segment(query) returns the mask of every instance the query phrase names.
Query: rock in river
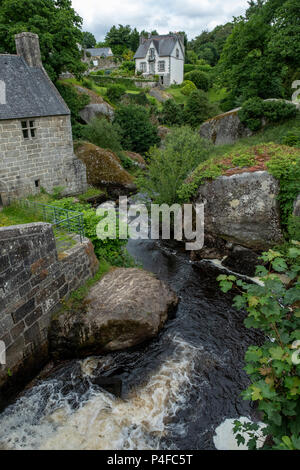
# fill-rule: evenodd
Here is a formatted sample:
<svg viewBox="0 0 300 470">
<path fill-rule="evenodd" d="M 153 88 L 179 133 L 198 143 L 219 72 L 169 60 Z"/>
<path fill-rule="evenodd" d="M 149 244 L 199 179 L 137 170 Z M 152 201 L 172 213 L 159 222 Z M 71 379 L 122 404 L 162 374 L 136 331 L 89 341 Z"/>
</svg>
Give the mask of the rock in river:
<svg viewBox="0 0 300 470">
<path fill-rule="evenodd" d="M 137 345 L 155 336 L 163 326 L 171 312 L 176 308 L 178 301 L 176 294 L 163 282 L 155 278 L 152 274 L 137 268 L 117 268 L 112 270 L 101 279 L 98 283 L 94 285 L 85 301 L 85 307 L 79 312 L 68 312 L 62 313 L 53 318 L 50 333 L 50 339 L 52 354 L 57 358 L 85 357 L 93 354 L 124 349 Z"/>
</svg>

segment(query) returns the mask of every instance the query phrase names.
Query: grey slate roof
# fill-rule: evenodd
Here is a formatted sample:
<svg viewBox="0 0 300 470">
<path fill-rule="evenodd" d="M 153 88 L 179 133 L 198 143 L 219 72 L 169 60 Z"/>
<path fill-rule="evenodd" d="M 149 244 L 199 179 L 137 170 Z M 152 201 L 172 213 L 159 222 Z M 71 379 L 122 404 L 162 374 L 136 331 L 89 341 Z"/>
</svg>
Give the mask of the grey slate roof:
<svg viewBox="0 0 300 470">
<path fill-rule="evenodd" d="M 23 58 L 16 55 L 0 54 L 0 80 L 5 82 L 6 90 L 6 104 L 0 104 L 0 120 L 61 115 L 69 115 L 70 112 L 59 93 L 42 68 L 36 67 L 29 67 Z"/>
<path fill-rule="evenodd" d="M 108 56 L 113 56 L 113 55 L 112 51 L 110 47 L 105 47 L 107 48 L 89 48 L 85 50 L 90 53 L 92 57 L 103 56 L 107 57 Z"/>
<path fill-rule="evenodd" d="M 153 41 L 154 47 L 156 48 L 157 52 L 160 57 L 166 57 L 170 56 L 172 52 L 178 39 L 180 44 L 182 43 L 177 36 L 165 35 L 160 36 L 153 36 L 148 39 L 142 44 L 141 43 L 139 47 L 134 56 L 135 59 L 140 58 L 144 58 L 146 55 L 152 41 Z"/>
</svg>

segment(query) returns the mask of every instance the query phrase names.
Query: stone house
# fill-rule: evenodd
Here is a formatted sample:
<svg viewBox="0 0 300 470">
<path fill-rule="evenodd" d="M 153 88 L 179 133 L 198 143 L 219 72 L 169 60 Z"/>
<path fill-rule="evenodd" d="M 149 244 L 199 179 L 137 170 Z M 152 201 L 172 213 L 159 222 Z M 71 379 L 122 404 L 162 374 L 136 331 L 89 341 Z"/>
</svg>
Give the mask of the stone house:
<svg viewBox="0 0 300 470">
<path fill-rule="evenodd" d="M 110 47 L 104 47 L 102 48 L 89 48 L 84 50 L 84 60 L 85 62 L 89 62 L 91 66 L 96 67 L 98 67 L 102 65 L 107 63 L 111 65 L 113 64 L 113 53 Z"/>
<path fill-rule="evenodd" d="M 159 75 L 159 81 L 162 86 L 167 87 L 173 84 L 182 84 L 184 77 L 184 59 L 185 55 L 184 40 L 183 36 L 179 34 L 168 34 L 170 35 L 151 36 L 148 38 L 141 36 L 139 47 L 135 54 L 136 72 L 142 72 L 143 76 Z"/>
<path fill-rule="evenodd" d="M 17 55 L 0 54 L 0 205 L 7 205 L 13 200 L 31 194 L 38 193 L 42 187 L 50 193 L 56 186 L 64 187 L 64 194 L 75 194 L 86 190 L 86 169 L 84 164 L 74 155 L 70 116 L 70 111 L 48 76 L 42 64 L 38 35 L 26 32 L 15 35 Z"/>
</svg>

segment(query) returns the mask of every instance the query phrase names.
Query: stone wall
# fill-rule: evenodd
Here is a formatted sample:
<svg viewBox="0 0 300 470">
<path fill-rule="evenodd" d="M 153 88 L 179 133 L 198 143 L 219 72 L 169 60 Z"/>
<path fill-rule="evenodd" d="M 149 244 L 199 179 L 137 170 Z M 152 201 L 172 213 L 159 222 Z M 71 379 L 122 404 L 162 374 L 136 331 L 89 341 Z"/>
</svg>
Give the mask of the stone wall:
<svg viewBox="0 0 300 470">
<path fill-rule="evenodd" d="M 11 389 L 15 389 L 18 383 L 24 382 L 44 365 L 48 357 L 48 329 L 52 315 L 60 306 L 61 300 L 67 296 L 95 274 L 98 268 L 98 262 L 95 256 L 92 243 L 86 238 L 82 243 L 78 243 L 68 250 L 58 255 L 52 228 L 50 224 L 42 223 L 34 223 L 22 225 L 0 228 L 0 340 L 5 343 L 6 351 L 6 365 L 0 365 L 0 407 L 1 405 L 1 396 L 7 398 Z"/>
<path fill-rule="evenodd" d="M 36 129 L 34 138 L 24 138 L 21 123 L 26 119 L 14 120 L 0 120 L 0 193 L 3 204 L 8 204 L 10 200 L 39 192 L 42 186 L 50 193 L 55 186 L 64 186 L 66 194 L 75 194 L 86 190 L 86 173 L 84 164 L 77 159 L 73 152 L 73 147 L 70 117 L 66 116 L 59 116 L 32 118 Z"/>
</svg>

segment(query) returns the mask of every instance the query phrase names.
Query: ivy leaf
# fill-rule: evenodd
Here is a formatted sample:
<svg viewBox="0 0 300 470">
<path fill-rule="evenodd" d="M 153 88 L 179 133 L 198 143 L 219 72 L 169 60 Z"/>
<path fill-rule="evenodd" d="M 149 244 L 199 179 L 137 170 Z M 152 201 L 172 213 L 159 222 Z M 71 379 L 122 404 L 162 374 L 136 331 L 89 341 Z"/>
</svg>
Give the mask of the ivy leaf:
<svg viewBox="0 0 300 470">
<path fill-rule="evenodd" d="M 289 258 L 295 259 L 300 256 L 300 249 L 299 249 L 295 247 L 291 247 L 290 249 L 289 247 L 288 254 Z"/>
<path fill-rule="evenodd" d="M 221 291 L 225 293 L 226 293 L 230 290 L 232 289 L 233 283 L 228 281 L 222 281 L 221 286 Z"/>
<path fill-rule="evenodd" d="M 285 305 L 291 305 L 295 303 L 296 301 L 300 300 L 300 287 L 296 287 L 298 286 L 292 288 L 287 291 L 284 297 L 284 301 Z"/>
</svg>

